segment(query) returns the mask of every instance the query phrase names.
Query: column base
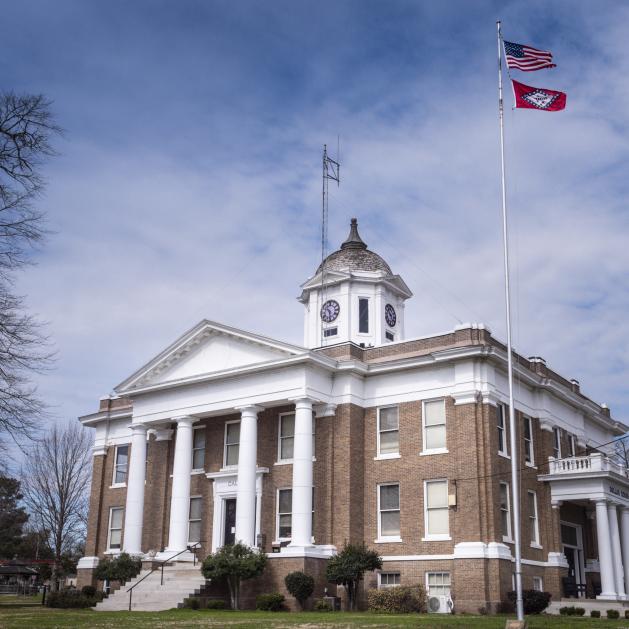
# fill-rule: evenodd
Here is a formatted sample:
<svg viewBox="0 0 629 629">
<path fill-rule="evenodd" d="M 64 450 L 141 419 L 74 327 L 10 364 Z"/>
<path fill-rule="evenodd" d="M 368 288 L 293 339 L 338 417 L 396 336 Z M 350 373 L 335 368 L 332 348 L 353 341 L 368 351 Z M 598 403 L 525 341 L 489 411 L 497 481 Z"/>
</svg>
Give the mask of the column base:
<svg viewBox="0 0 629 629">
<path fill-rule="evenodd" d="M 329 558 L 337 554 L 337 548 L 333 545 L 321 545 L 295 546 L 287 545 L 289 546 L 282 547 L 279 553 L 271 553 L 267 555 L 271 558 L 276 557 L 296 557 Z"/>
<path fill-rule="evenodd" d="M 616 593 L 602 593 L 599 595 L 597 595 L 596 600 L 607 601 L 616 601 L 621 600 Z"/>
<path fill-rule="evenodd" d="M 193 553 L 187 550 L 184 553 L 179 550 L 171 550 L 167 549 L 162 552 L 157 553 L 155 557 L 155 561 L 166 561 L 171 560 L 175 562 L 191 562 L 195 561 L 195 557 Z"/>
</svg>

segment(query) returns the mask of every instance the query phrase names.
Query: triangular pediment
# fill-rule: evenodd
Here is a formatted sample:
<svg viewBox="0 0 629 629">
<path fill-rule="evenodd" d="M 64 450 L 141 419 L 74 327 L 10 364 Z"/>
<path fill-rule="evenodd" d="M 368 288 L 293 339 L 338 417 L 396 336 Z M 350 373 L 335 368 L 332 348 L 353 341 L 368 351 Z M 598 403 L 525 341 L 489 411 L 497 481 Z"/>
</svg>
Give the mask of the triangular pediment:
<svg viewBox="0 0 629 629">
<path fill-rule="evenodd" d="M 304 353 L 306 349 L 212 322 L 202 321 L 119 385 L 115 389 L 117 393 L 130 393 L 135 389 L 174 382 L 191 380 L 206 375 L 232 371 L 240 368 L 274 362 Z"/>
</svg>

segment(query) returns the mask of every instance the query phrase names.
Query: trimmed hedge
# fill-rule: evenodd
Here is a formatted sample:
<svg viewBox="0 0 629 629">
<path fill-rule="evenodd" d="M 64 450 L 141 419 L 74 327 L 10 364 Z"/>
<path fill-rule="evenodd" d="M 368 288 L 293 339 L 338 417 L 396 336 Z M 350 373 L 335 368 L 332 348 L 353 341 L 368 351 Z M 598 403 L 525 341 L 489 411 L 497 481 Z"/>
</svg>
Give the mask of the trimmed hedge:
<svg viewBox="0 0 629 629">
<path fill-rule="evenodd" d="M 315 583 L 313 577 L 301 571 L 295 571 L 286 575 L 285 579 L 284 579 L 287 590 L 299 603 L 302 608 L 304 607 L 305 603 L 314 591 Z"/>
<path fill-rule="evenodd" d="M 549 592 L 545 592 L 534 590 L 522 590 L 524 613 L 525 615 L 538 614 L 542 613 L 548 606 L 551 599 L 551 595 Z M 516 602 L 516 591 L 511 591 L 507 594 L 509 602 L 514 606 Z"/>
<path fill-rule="evenodd" d="M 75 589 L 48 593 L 46 597 L 46 606 L 52 608 L 86 608 L 95 606 L 98 601 L 96 597 L 88 597 L 81 592 Z"/>
<path fill-rule="evenodd" d="M 270 593 L 268 594 L 263 594 L 256 597 L 256 609 L 263 611 L 283 611 L 285 598 L 281 593 Z"/>
<path fill-rule="evenodd" d="M 328 601 L 321 599 L 317 599 L 314 604 L 314 611 L 323 612 L 332 612 L 333 610 L 332 605 Z"/>
<path fill-rule="evenodd" d="M 381 589 L 372 589 L 368 591 L 367 598 L 368 610 L 373 612 L 382 613 L 417 613 L 426 611 L 426 594 L 423 586 L 416 586 L 414 587 L 393 587 Z"/>
<path fill-rule="evenodd" d="M 225 609 L 226 608 L 225 601 L 216 599 L 214 600 L 208 600 L 205 607 L 206 609 L 215 610 Z"/>
<path fill-rule="evenodd" d="M 606 611 L 607 618 L 610 619 L 619 619 L 620 615 L 619 611 L 614 609 L 611 609 Z"/>
<path fill-rule="evenodd" d="M 590 613 L 590 617 L 595 618 L 600 618 L 601 614 L 599 610 L 592 610 Z"/>
</svg>

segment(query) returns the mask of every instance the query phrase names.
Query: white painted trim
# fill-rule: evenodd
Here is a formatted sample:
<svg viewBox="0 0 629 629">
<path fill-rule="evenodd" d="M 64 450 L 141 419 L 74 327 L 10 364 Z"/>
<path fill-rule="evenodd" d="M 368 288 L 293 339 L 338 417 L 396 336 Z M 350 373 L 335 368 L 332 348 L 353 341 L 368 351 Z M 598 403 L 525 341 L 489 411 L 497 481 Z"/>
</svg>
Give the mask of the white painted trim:
<svg viewBox="0 0 629 629">
<path fill-rule="evenodd" d="M 382 556 L 383 562 L 410 561 L 428 561 L 451 560 L 455 559 L 454 554 L 436 554 L 434 555 L 396 555 Z"/>
<path fill-rule="evenodd" d="M 275 537 L 274 541 L 279 543 L 289 541 L 291 541 L 292 537 L 292 486 L 287 487 L 277 487 L 275 494 Z M 279 499 L 280 491 L 291 491 L 291 537 L 280 537 L 279 534 L 280 517 L 279 506 Z"/>
<path fill-rule="evenodd" d="M 446 448 L 438 448 L 440 449 L 435 449 L 422 451 L 418 454 L 421 456 L 427 456 L 443 454 L 449 454 L 449 450 Z"/>
<path fill-rule="evenodd" d="M 535 467 L 535 454 L 534 441 L 533 425 L 532 418 L 528 415 L 523 415 L 523 421 L 528 423 L 530 439 L 530 449 L 531 461 L 529 462 L 526 461 L 526 453 L 524 459 L 525 465 L 531 467 Z M 526 443 L 525 434 L 523 429 L 522 435 L 523 442 Z"/>
<path fill-rule="evenodd" d="M 421 407 L 422 440 L 422 450 L 420 455 L 425 455 L 446 453 L 448 452 L 447 445 L 447 411 L 446 402 L 444 397 L 438 397 L 434 398 L 430 398 L 422 400 Z M 441 401 L 443 405 L 444 420 L 444 424 L 436 424 L 439 425 L 443 425 L 445 429 L 446 441 L 446 445 L 442 447 L 426 449 L 426 404 Z"/>
<path fill-rule="evenodd" d="M 372 459 L 375 461 L 386 460 L 396 459 L 400 459 L 401 455 L 398 453 L 393 453 L 389 454 L 385 454 L 376 456 Z"/>
<path fill-rule="evenodd" d="M 80 558 L 77 564 L 77 570 L 88 569 L 93 569 L 97 567 L 100 561 L 97 556 L 85 556 Z"/>
<path fill-rule="evenodd" d="M 223 446 L 224 444 L 223 453 L 223 467 L 220 469 L 224 470 L 237 469 L 237 465 L 232 465 L 228 466 L 227 463 L 227 427 L 230 424 L 240 424 L 242 420 L 239 419 L 235 420 L 229 420 L 225 422 L 224 429 L 224 435 Z M 240 436 L 238 444 L 240 447 Z M 235 445 L 234 443 L 229 445 Z M 240 455 L 240 449 L 239 452 Z"/>
<path fill-rule="evenodd" d="M 107 553 L 113 553 L 118 554 L 122 552 L 123 548 L 123 540 L 125 508 L 122 506 L 110 506 L 109 511 L 107 534 Z M 122 516 L 120 528 L 121 537 L 120 548 L 111 548 L 110 543 L 111 539 L 111 526 L 112 514 L 114 510 L 122 510 Z"/>
<path fill-rule="evenodd" d="M 125 478 L 128 478 L 129 471 L 130 453 L 130 445 L 132 444 L 128 443 L 122 443 L 114 445 L 114 453 L 112 471 L 112 481 L 110 486 L 111 488 L 118 487 L 126 487 L 126 481 L 120 483 L 116 483 L 115 480 L 117 470 L 117 466 L 118 452 L 121 447 L 127 447 L 127 461 L 125 467 Z"/>
<path fill-rule="evenodd" d="M 499 443 L 498 455 L 502 456 L 510 460 L 509 449 L 509 439 L 507 417 L 507 406 L 501 402 L 496 405 L 498 420 L 496 425 L 496 429 L 503 432 L 503 440 L 504 449 L 501 449 Z M 502 424 L 499 423 L 502 418 Z"/>
<path fill-rule="evenodd" d="M 400 447 L 400 434 L 399 411 L 399 405 L 393 404 L 385 405 L 379 406 L 376 410 L 376 418 L 377 422 L 376 429 L 376 456 L 373 460 L 378 460 L 396 458 L 400 458 L 399 445 Z M 380 418 L 381 410 L 395 408 L 397 411 L 398 429 L 397 427 L 398 437 L 398 453 L 386 453 L 382 454 L 380 451 L 380 435 L 381 431 L 380 426 Z M 388 430 L 385 432 L 395 432 L 392 430 Z"/>
<path fill-rule="evenodd" d="M 386 537 L 384 538 L 374 539 L 374 543 L 380 544 L 397 543 L 402 543 L 403 541 L 401 537 Z"/>
<path fill-rule="evenodd" d="M 539 549 L 542 548 L 540 544 L 539 512 L 538 505 L 537 495 L 536 491 L 528 489 L 527 492 L 527 498 L 529 495 L 533 495 L 535 529 L 535 539 L 530 542 L 530 547 Z M 532 520 L 530 512 L 528 515 L 529 525 Z"/>
<path fill-rule="evenodd" d="M 449 518 L 450 510 L 448 505 L 445 508 L 447 512 L 448 530 L 448 534 L 432 534 L 428 533 L 428 497 L 427 486 L 431 483 L 441 483 L 445 482 L 446 486 L 446 496 L 449 495 L 449 483 L 447 478 L 439 478 L 435 479 L 426 479 L 423 483 L 424 499 L 423 503 L 424 509 L 424 536 L 422 537 L 422 541 L 444 541 L 451 540 L 450 533 L 450 523 Z M 437 507 L 439 510 L 445 507 Z"/>
<path fill-rule="evenodd" d="M 378 543 L 382 543 L 390 541 L 393 542 L 400 541 L 401 537 L 401 501 L 400 482 L 384 482 L 376 485 L 377 491 L 377 535 Z M 400 534 L 393 536 L 383 536 L 381 533 L 381 515 L 382 515 L 380 507 L 380 488 L 387 486 L 397 486 L 398 490 L 398 513 L 400 517 Z M 396 510 L 387 510 L 387 512 L 394 511 Z"/>
<path fill-rule="evenodd" d="M 510 484 L 506 481 L 499 481 L 499 487 L 506 486 L 507 490 L 506 492 L 507 500 L 507 522 L 508 526 L 507 535 L 502 534 L 502 541 L 508 543 L 513 543 L 512 534 L 512 520 L 511 497 L 511 491 Z M 502 514 L 502 509 L 499 503 L 499 510 Z M 502 523 L 502 516 L 501 517 L 501 525 Z M 499 500 L 500 498 L 500 492 L 499 494 Z"/>
</svg>

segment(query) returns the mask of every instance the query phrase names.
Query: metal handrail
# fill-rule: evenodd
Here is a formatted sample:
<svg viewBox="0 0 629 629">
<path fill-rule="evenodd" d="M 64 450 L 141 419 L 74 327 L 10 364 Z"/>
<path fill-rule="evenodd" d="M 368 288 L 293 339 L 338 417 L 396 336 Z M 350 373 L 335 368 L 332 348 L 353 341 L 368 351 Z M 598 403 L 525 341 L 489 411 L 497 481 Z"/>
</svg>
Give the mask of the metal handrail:
<svg viewBox="0 0 629 629">
<path fill-rule="evenodd" d="M 164 565 L 185 552 L 192 552 L 193 556 L 193 566 L 196 566 L 196 554 L 194 551 L 205 541 L 198 541 L 191 545 L 189 545 L 183 550 L 170 557 L 159 562 L 159 566 L 152 568 L 150 572 L 127 590 L 129 594 L 129 612 L 132 608 L 132 592 L 134 588 L 147 578 L 153 574 L 156 570 L 161 569 L 161 576 L 160 585 L 163 585 Z"/>
</svg>

